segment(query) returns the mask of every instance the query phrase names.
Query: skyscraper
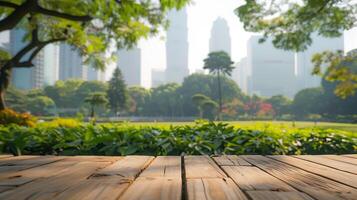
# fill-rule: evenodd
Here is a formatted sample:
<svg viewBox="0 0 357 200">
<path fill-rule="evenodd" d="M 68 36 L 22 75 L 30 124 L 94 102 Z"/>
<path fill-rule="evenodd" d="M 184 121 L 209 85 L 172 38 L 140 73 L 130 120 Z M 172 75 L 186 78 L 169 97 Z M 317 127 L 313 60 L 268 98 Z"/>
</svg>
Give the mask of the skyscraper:
<svg viewBox="0 0 357 200">
<path fill-rule="evenodd" d="M 59 63 L 59 79 L 62 80 L 75 79 L 79 79 L 86 80 L 87 78 L 87 68 L 83 63 L 83 59 L 79 52 L 69 45 L 61 43 L 59 49 L 60 47 L 59 58 L 60 58 Z"/>
<path fill-rule="evenodd" d="M 47 85 L 53 85 L 59 78 L 59 46 L 55 44 L 50 44 L 45 46 L 44 51 L 44 83 L 42 84 Z"/>
<path fill-rule="evenodd" d="M 291 97 L 296 93 L 295 59 L 295 54 L 291 51 L 286 51 L 275 48 L 272 43 L 272 40 L 270 39 L 263 43 L 258 42 L 260 36 L 252 36 L 248 42 L 248 68 L 251 68 L 252 72 L 251 77 L 251 81 L 252 93 L 267 97 L 280 94 Z"/>
<path fill-rule="evenodd" d="M 313 43 L 306 51 L 297 53 L 296 58 L 297 69 L 298 79 L 298 89 L 301 89 L 320 86 L 321 82 L 321 77 L 315 75 L 311 75 L 313 68 L 313 64 L 311 60 L 314 54 L 318 53 L 322 53 L 324 51 L 331 51 L 344 50 L 344 38 L 343 36 L 336 38 L 327 38 L 320 36 L 315 33 L 312 37 Z"/>
<path fill-rule="evenodd" d="M 141 86 L 142 84 L 142 79 L 141 58 L 141 49 L 136 47 L 128 50 L 119 50 L 118 53 L 118 59 L 117 64 L 122 72 L 125 81 L 128 86 Z"/>
<path fill-rule="evenodd" d="M 248 57 L 245 57 L 241 59 L 239 63 L 237 63 L 235 69 L 234 69 L 232 74 L 232 78 L 239 86 L 243 92 L 248 93 L 248 77 L 250 74 L 248 67 L 247 58 Z"/>
<path fill-rule="evenodd" d="M 12 83 L 16 88 L 21 89 L 29 90 L 30 89 L 42 87 L 44 83 L 44 49 L 42 49 L 33 60 L 34 67 L 28 68 L 14 68 L 12 72 Z M 26 44 L 23 40 L 26 31 L 19 29 L 14 29 L 10 31 L 10 51 L 13 56 L 20 51 Z M 28 59 L 30 55 L 28 53 L 21 61 Z"/>
<path fill-rule="evenodd" d="M 99 81 L 104 82 L 105 80 L 105 71 L 102 71 L 98 69 L 96 69 L 91 66 L 90 65 L 87 69 L 87 80 L 90 81 Z"/>
<path fill-rule="evenodd" d="M 210 40 L 209 51 L 211 52 L 220 51 L 224 51 L 230 55 L 231 57 L 231 40 L 229 28 L 228 24 L 226 20 L 222 18 L 217 18 L 214 22 L 211 31 L 211 35 Z"/>
<path fill-rule="evenodd" d="M 178 11 L 174 10 L 170 11 L 168 15 L 170 22 L 170 26 L 167 32 L 166 49 L 166 82 L 174 82 L 181 83 L 185 77 L 189 75 L 188 62 L 188 35 L 187 18 L 187 14 L 186 7 Z"/>
<path fill-rule="evenodd" d="M 156 87 L 165 83 L 165 71 L 158 69 L 152 69 L 151 74 L 151 86 L 152 88 Z"/>
</svg>

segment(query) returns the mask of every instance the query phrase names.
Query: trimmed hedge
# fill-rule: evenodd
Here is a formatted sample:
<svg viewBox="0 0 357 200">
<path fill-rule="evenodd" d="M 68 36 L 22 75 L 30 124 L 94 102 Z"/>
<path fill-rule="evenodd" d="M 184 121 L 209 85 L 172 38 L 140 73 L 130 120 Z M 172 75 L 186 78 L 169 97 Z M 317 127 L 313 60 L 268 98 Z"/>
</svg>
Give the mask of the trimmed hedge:
<svg viewBox="0 0 357 200">
<path fill-rule="evenodd" d="M 357 140 L 355 134 L 336 130 L 314 129 L 287 129 L 275 127 L 264 127 L 259 129 L 239 128 L 235 128 L 227 124 L 209 122 L 211 123 L 199 123 L 194 126 L 175 126 L 168 128 L 142 127 L 136 127 L 128 125 L 81 125 L 74 127 L 56 126 L 38 126 L 33 128 L 14 125 L 0 127 L 0 148 L 3 153 L 11 153 L 15 155 L 26 154 L 78 155 L 129 155 L 133 154 L 142 155 L 193 155 L 206 154 L 210 155 L 215 154 L 259 154 L 266 155 L 289 154 L 334 154 L 357 153 Z"/>
</svg>

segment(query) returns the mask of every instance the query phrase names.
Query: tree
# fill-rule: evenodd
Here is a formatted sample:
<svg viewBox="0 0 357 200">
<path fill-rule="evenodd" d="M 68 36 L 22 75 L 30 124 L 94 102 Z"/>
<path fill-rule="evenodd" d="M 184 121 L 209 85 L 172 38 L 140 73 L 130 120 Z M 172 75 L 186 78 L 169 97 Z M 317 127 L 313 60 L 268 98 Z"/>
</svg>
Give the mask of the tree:
<svg viewBox="0 0 357 200">
<path fill-rule="evenodd" d="M 288 113 L 288 109 L 289 107 L 292 103 L 292 101 L 286 97 L 281 95 L 275 95 L 277 96 L 273 96 L 267 99 L 266 102 L 271 104 L 274 110 L 276 115 L 280 116 L 284 114 Z"/>
<path fill-rule="evenodd" d="M 147 106 L 147 110 L 152 114 L 156 115 L 157 116 L 164 116 L 168 117 L 179 116 L 181 113 L 182 104 L 181 100 L 180 95 L 178 92 L 180 85 L 176 83 L 170 83 L 162 85 L 152 89 L 150 101 Z"/>
<path fill-rule="evenodd" d="M 214 120 L 216 115 L 217 115 L 217 110 L 218 106 L 216 102 L 211 100 L 205 100 L 203 103 L 202 101 L 203 116 L 204 117 L 210 120 Z"/>
<path fill-rule="evenodd" d="M 27 106 L 29 111 L 31 112 L 31 114 L 39 116 L 45 116 L 54 115 L 55 113 L 56 106 L 54 102 L 51 98 L 44 96 L 34 96 L 31 98 L 29 98 Z"/>
<path fill-rule="evenodd" d="M 0 31 L 15 29 L 23 29 L 26 33 L 24 39 L 28 42 L 22 49 L 11 56 L 3 50 L 0 50 L 0 111 L 5 108 L 4 96 L 5 92 L 9 85 L 11 72 L 13 68 L 30 67 L 34 66 L 32 61 L 39 52 L 48 44 L 59 42 L 65 42 L 79 50 L 80 54 L 84 56 L 86 60 L 99 68 L 103 69 L 107 60 L 103 55 L 112 43 L 114 42 L 118 48 L 129 47 L 136 43 L 140 38 L 155 34 L 157 33 L 161 26 L 167 22 L 165 15 L 168 9 L 175 8 L 179 9 L 186 4 L 188 0 L 173 1 L 175 0 L 148 1 L 144 0 L 136 1 L 107 0 L 105 1 L 101 0 L 51 1 L 28 0 L 20 0 L 16 1 L 0 1 Z"/>
<path fill-rule="evenodd" d="M 93 118 L 94 118 L 95 114 L 95 107 L 107 104 L 108 103 L 108 99 L 106 97 L 105 93 L 95 92 L 96 93 L 91 93 L 86 97 L 84 101 L 89 104 L 90 104 L 91 108 L 91 112 L 90 117 Z"/>
<path fill-rule="evenodd" d="M 231 76 L 232 70 L 234 69 L 233 64 L 233 63 L 230 57 L 227 53 L 223 51 L 218 51 L 220 52 L 215 52 L 209 53 L 208 57 L 204 61 L 204 69 L 208 69 L 210 73 L 216 74 L 217 76 L 218 85 L 219 103 L 219 115 L 222 111 L 222 97 L 221 78 L 221 74 Z"/>
<path fill-rule="evenodd" d="M 192 116 L 197 114 L 196 106 L 192 102 L 192 96 L 199 93 L 204 95 L 210 98 L 214 101 L 219 102 L 219 97 L 217 87 L 217 82 L 216 77 L 212 75 L 198 74 L 192 74 L 184 79 L 182 86 L 177 90 L 182 97 L 182 102 L 183 112 L 185 116 Z M 238 99 L 243 102 L 246 101 L 247 96 L 242 93 L 236 82 L 226 76 L 222 76 L 221 78 L 222 96 L 224 96 L 223 103 L 231 102 L 234 99 Z"/>
<path fill-rule="evenodd" d="M 274 46 L 282 49 L 300 51 L 306 50 L 312 43 L 312 34 L 315 33 L 324 37 L 337 37 L 342 35 L 344 30 L 349 30 L 356 26 L 357 6 L 357 2 L 353 0 L 338 1 L 332 0 L 316 0 L 294 1 L 276 1 L 272 0 L 266 1 L 256 1 L 246 0 L 244 5 L 238 7 L 235 11 L 244 25 L 245 30 L 250 32 L 263 33 L 263 37 L 259 42 L 264 42 L 268 37 L 272 37 Z M 340 65 L 340 61 L 344 56 L 340 52 L 330 53 L 325 59 L 329 64 L 326 71 L 331 74 L 327 76 L 330 80 L 339 82 L 336 94 L 343 96 L 353 95 L 352 91 L 356 90 L 356 74 L 348 70 Z M 322 62 L 316 62 L 314 73 L 322 75 L 325 74 L 320 72 Z M 352 79 L 355 84 L 350 84 Z"/>
<path fill-rule="evenodd" d="M 114 71 L 112 77 L 109 81 L 108 87 L 107 94 L 109 101 L 110 108 L 111 108 L 115 115 L 117 115 L 120 110 L 124 110 L 126 107 L 128 100 L 128 95 L 126 85 L 124 81 L 124 79 L 120 70 L 118 66 Z"/>
<path fill-rule="evenodd" d="M 295 95 L 292 106 L 292 112 L 298 117 L 304 117 L 310 114 L 323 114 L 324 108 L 324 104 L 327 103 L 323 101 L 323 89 L 321 88 L 308 88 L 300 91 Z"/>
<path fill-rule="evenodd" d="M 5 99 L 6 103 L 9 107 L 17 112 L 25 112 L 27 111 L 26 107 L 27 103 L 27 98 L 25 92 L 12 87 L 9 87 L 7 94 Z"/>
<path fill-rule="evenodd" d="M 149 100 L 151 95 L 150 90 L 148 90 L 142 87 L 138 86 L 133 86 L 128 89 L 128 93 L 131 98 L 135 103 L 135 107 L 134 112 L 135 115 L 142 115 L 145 108 L 146 103 L 147 104 Z"/>
<path fill-rule="evenodd" d="M 193 103 L 197 106 L 197 110 L 199 111 L 199 117 L 202 118 L 203 116 L 203 103 L 204 103 L 209 100 L 211 100 L 210 98 L 202 94 L 195 94 L 192 98 Z"/>
</svg>

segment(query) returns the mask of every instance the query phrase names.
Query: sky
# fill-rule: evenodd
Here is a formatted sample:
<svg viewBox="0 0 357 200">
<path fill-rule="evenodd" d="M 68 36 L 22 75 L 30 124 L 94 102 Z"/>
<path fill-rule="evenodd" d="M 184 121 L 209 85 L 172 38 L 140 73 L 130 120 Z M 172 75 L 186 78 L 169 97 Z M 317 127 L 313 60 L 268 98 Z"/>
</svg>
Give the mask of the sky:
<svg viewBox="0 0 357 200">
<path fill-rule="evenodd" d="M 203 68 L 203 60 L 207 55 L 209 51 L 209 41 L 211 30 L 213 23 L 218 17 L 222 17 L 227 21 L 229 26 L 232 45 L 232 59 L 234 62 L 238 62 L 247 55 L 247 42 L 250 36 L 257 34 L 255 33 L 250 33 L 245 31 L 242 24 L 234 13 L 234 9 L 240 6 L 245 1 L 233 0 L 195 0 L 192 4 L 187 7 L 188 18 L 189 56 L 189 68 L 191 73 Z M 141 41 L 140 41 L 139 46 L 142 50 L 143 84 L 146 87 L 150 87 L 151 83 L 151 69 L 165 69 L 166 65 L 165 40 L 165 32 L 163 32 L 156 37 Z M 345 33 L 345 50 L 349 50 L 357 47 L 357 28 L 356 28 Z M 110 72 L 107 73 L 110 77 Z"/>
<path fill-rule="evenodd" d="M 191 73 L 203 68 L 203 60 L 207 55 L 209 51 L 209 40 L 212 26 L 214 21 L 219 17 L 226 19 L 230 28 L 230 32 L 232 43 L 232 60 L 237 62 L 246 55 L 246 42 L 252 34 L 244 31 L 243 27 L 238 18 L 234 13 L 234 9 L 238 7 L 242 1 L 232 0 L 195 0 L 192 4 L 187 7 L 188 18 L 189 56 L 189 68 Z M 150 87 L 151 77 L 151 69 L 165 69 L 166 65 L 165 38 L 166 34 L 163 32 L 154 38 L 139 42 L 139 46 L 142 50 L 143 83 L 145 87 Z"/>
</svg>

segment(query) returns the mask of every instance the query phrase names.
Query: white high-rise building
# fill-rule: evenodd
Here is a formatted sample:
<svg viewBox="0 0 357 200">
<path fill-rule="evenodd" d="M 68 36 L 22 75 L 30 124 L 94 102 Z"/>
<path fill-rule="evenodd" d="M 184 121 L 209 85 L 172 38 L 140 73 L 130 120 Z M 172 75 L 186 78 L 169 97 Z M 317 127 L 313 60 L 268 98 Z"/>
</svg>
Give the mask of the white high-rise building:
<svg viewBox="0 0 357 200">
<path fill-rule="evenodd" d="M 255 94 L 268 97 L 281 94 L 286 96 L 293 97 L 296 92 L 295 60 L 295 56 L 294 52 L 277 49 L 273 46 L 271 38 L 262 44 L 258 42 L 260 36 L 252 36 L 248 42 L 248 61 L 247 59 L 248 67 L 252 70 L 251 79 L 251 85 L 252 93 Z"/>
<path fill-rule="evenodd" d="M 229 28 L 228 24 L 226 20 L 222 18 L 217 18 L 214 22 L 211 31 L 211 35 L 210 39 L 209 52 L 224 51 L 230 55 L 231 57 L 231 40 Z"/>
<path fill-rule="evenodd" d="M 139 48 L 131 48 L 133 49 L 125 50 L 119 50 L 118 53 L 118 58 L 117 65 L 120 69 L 122 72 L 125 81 L 128 86 L 142 86 L 142 82 L 141 55 L 141 49 Z"/>
<path fill-rule="evenodd" d="M 151 79 L 152 81 L 151 86 L 152 88 L 156 87 L 165 83 L 165 72 L 164 70 L 156 69 L 152 69 L 151 74 Z"/>
<path fill-rule="evenodd" d="M 320 86 L 321 82 L 321 77 L 315 75 L 311 75 L 313 68 L 313 64 L 311 60 L 314 54 L 318 53 L 322 53 L 324 51 L 331 51 L 344 50 L 344 38 L 343 36 L 336 38 L 327 38 L 319 36 L 315 33 L 312 37 L 312 45 L 308 49 L 303 52 L 299 52 L 296 56 L 296 60 L 298 80 L 298 89 L 301 89 Z"/>
<path fill-rule="evenodd" d="M 67 44 L 60 44 L 59 61 L 59 79 L 61 80 L 76 79 L 87 80 L 87 68 L 83 63 L 83 59 L 79 52 L 69 45 Z"/>
<path fill-rule="evenodd" d="M 247 57 L 244 57 L 236 64 L 235 69 L 234 69 L 232 74 L 232 78 L 239 86 L 243 92 L 248 93 L 248 78 L 250 74 L 250 72 L 248 68 Z"/>
<path fill-rule="evenodd" d="M 87 80 L 90 81 L 99 81 L 104 82 L 105 80 L 105 71 L 102 71 L 98 69 L 96 69 L 91 66 L 90 65 L 87 69 Z"/>
<path fill-rule="evenodd" d="M 44 80 L 44 85 L 53 85 L 59 78 L 59 46 L 55 44 L 49 44 L 44 47 Z"/>
<path fill-rule="evenodd" d="M 170 24 L 169 28 L 167 32 L 166 49 L 166 82 L 174 82 L 181 83 L 185 77 L 189 75 L 188 61 L 188 49 L 189 51 L 188 42 L 188 35 L 187 18 L 187 14 L 186 7 L 178 11 L 174 10 L 170 11 L 168 15 L 169 21 L 170 19 Z"/>
</svg>

